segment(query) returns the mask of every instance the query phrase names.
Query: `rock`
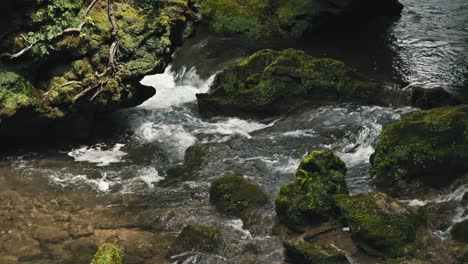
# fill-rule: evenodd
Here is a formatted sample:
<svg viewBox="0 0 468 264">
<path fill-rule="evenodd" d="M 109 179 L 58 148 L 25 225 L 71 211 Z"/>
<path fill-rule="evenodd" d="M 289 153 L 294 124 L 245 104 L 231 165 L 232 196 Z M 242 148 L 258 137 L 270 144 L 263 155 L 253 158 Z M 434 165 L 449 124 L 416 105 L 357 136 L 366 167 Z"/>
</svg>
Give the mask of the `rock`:
<svg viewBox="0 0 468 264">
<path fill-rule="evenodd" d="M 185 152 L 184 161 L 183 165 L 179 165 L 175 167 L 168 170 L 167 173 L 170 177 L 165 182 L 172 180 L 170 179 L 174 179 L 181 180 L 179 179 L 187 180 L 192 179 L 200 170 L 205 162 L 207 154 L 209 153 L 210 145 L 208 144 L 195 144 L 195 145 L 188 147 Z"/>
<path fill-rule="evenodd" d="M 222 232 L 218 229 L 197 225 L 187 225 L 178 236 L 176 240 L 170 249 L 168 257 L 179 254 L 189 251 L 193 250 L 206 253 L 217 253 L 222 248 L 223 242 Z"/>
<path fill-rule="evenodd" d="M 330 150 L 317 150 L 312 152 L 302 161 L 297 170 L 294 181 L 282 186 L 276 201 L 276 212 L 281 222 L 291 227 L 300 226 L 318 223 L 332 219 L 336 216 L 338 211 L 334 199 L 334 194 L 348 194 L 345 179 L 345 175 L 347 171 L 345 163 Z"/>
<path fill-rule="evenodd" d="M 405 257 L 406 258 L 401 258 L 389 259 L 378 262 L 378 264 L 429 264 L 432 262 L 428 262 L 424 260 L 417 259 L 413 259 Z"/>
<path fill-rule="evenodd" d="M 42 253 L 40 249 L 40 244 L 37 240 L 31 239 L 11 239 L 7 241 L 2 242 L 4 250 L 13 256 L 17 256 L 20 261 L 31 261 L 41 257 Z"/>
<path fill-rule="evenodd" d="M 208 94 L 197 94 L 198 104 L 200 113 L 207 114 L 214 114 L 237 115 L 241 114 L 268 115 L 287 112 L 303 104 L 312 105 L 319 105 L 340 102 L 378 103 L 378 96 L 382 91 L 381 86 L 376 82 L 365 77 L 347 66 L 342 62 L 326 58 L 314 58 L 301 51 L 291 49 L 276 51 L 266 49 L 255 53 L 249 57 L 235 64 L 228 66 L 217 74 Z"/>
<path fill-rule="evenodd" d="M 298 38 L 303 36 L 306 32 L 322 28 L 331 24 L 336 24 L 341 23 L 340 28 L 353 27 L 349 24 L 356 25 L 356 21 L 367 20 L 373 17 L 384 15 L 399 15 L 402 9 L 402 5 L 396 0 L 390 0 L 380 1 L 377 5 L 375 2 L 367 0 L 344 0 L 340 1 L 324 0 L 320 1 L 302 0 L 290 0 L 286 1 L 272 0 L 233 1 L 225 0 L 206 0 L 201 2 L 200 9 L 205 21 L 214 32 L 221 34 L 242 34 L 251 38 Z"/>
<path fill-rule="evenodd" d="M 38 226 L 33 233 L 33 237 L 39 241 L 50 242 L 55 243 L 53 242 L 58 242 L 62 240 L 64 240 L 69 237 L 69 233 L 63 229 L 55 226 Z"/>
<path fill-rule="evenodd" d="M 413 209 L 390 197 L 384 193 L 374 193 L 355 195 L 356 196 L 341 195 L 337 195 L 335 199 L 344 216 L 346 222 L 350 229 L 351 236 L 358 246 L 367 253 L 374 256 L 387 258 L 403 256 L 405 252 L 405 247 L 409 243 L 414 241 L 416 237 L 416 230 L 421 223 L 421 219 Z"/>
<path fill-rule="evenodd" d="M 122 264 L 123 262 L 123 257 L 124 253 L 123 251 L 119 246 L 112 243 L 106 243 L 101 246 L 91 262 L 91 264 Z"/>
<path fill-rule="evenodd" d="M 264 205 L 268 202 L 268 197 L 260 187 L 251 181 L 239 175 L 232 174 L 228 174 L 212 181 L 210 189 L 210 202 L 215 205 L 218 210 L 239 216 L 248 209 L 252 209 Z"/>
<path fill-rule="evenodd" d="M 453 107 L 439 108 L 423 111 L 418 111 L 408 115 L 401 120 L 384 127 L 377 144 L 376 149 L 371 161 L 372 165 L 370 173 L 373 177 L 373 181 L 377 188 L 396 196 L 414 195 L 419 190 L 426 188 L 442 187 L 448 185 L 468 171 L 468 137 L 466 132 L 468 128 L 468 106 L 462 105 Z"/>
<path fill-rule="evenodd" d="M 12 9 L 8 11 L 15 19 L 0 18 L 1 25 L 8 28 L 0 41 L 0 50 L 5 52 L 0 55 L 0 137 L 27 137 L 35 136 L 41 138 L 59 136 L 67 138 L 74 137 L 84 137 L 89 135 L 94 116 L 126 107 L 136 106 L 155 94 L 155 89 L 141 85 L 139 81 L 146 75 L 163 71 L 171 59 L 171 54 L 190 34 L 193 29 L 192 22 L 195 18 L 191 0 L 148 1 L 116 0 L 110 5 L 98 1 L 95 5 L 90 5 L 91 1 L 62 0 L 64 1 L 32 1 L 28 4 L 12 5 Z M 84 22 L 81 31 L 67 29 L 77 27 Z M 89 6 L 89 14 L 83 15 Z M 20 52 L 18 57 L 11 55 Z"/>
<path fill-rule="evenodd" d="M 348 264 L 349 262 L 346 257 L 344 253 L 339 251 L 334 247 L 330 245 L 321 245 L 317 243 L 313 244 L 305 242 L 296 243 L 288 241 L 284 241 L 283 244 L 285 248 L 287 256 L 294 260 L 294 263 L 301 264 L 310 264 L 314 263 L 327 264 Z"/>
<path fill-rule="evenodd" d="M 452 106 L 456 105 L 461 104 L 461 101 L 451 94 L 448 91 L 441 87 L 435 88 L 430 88 L 426 89 L 421 87 L 416 87 L 412 89 L 411 97 L 410 95 L 409 99 L 410 105 L 423 109 L 429 109 L 448 106 Z"/>
<path fill-rule="evenodd" d="M 463 242 L 468 243 L 468 220 L 464 220 L 464 221 L 457 223 L 452 227 L 451 234 L 453 239 Z"/>
</svg>

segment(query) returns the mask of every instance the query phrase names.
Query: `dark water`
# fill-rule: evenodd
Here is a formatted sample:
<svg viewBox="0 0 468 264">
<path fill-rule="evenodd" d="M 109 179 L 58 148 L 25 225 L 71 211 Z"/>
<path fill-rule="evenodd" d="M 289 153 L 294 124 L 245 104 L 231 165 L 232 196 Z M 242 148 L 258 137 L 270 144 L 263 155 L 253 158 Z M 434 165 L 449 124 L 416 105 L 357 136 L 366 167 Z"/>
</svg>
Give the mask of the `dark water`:
<svg viewBox="0 0 468 264">
<path fill-rule="evenodd" d="M 467 82 L 468 34 L 468 4 L 460 0 L 443 1 L 439 0 L 422 1 L 406 0 L 402 17 L 390 24 L 386 31 L 373 24 L 363 27 L 352 33 L 338 35 L 330 34 L 301 42 L 253 44 L 241 39 L 217 38 L 201 34 L 190 40 L 175 54 L 173 65 L 163 74 L 147 77 L 143 82 L 156 88 L 157 95 L 137 108 L 120 111 L 107 117 L 107 121 L 118 124 L 114 129 L 119 132 L 109 137 L 96 139 L 90 144 L 83 146 L 65 146 L 58 149 L 20 150 L 3 158 L 6 163 L 12 165 L 12 174 L 27 181 L 36 178 L 48 179 L 49 188 L 93 191 L 101 199 L 111 196 L 132 193 L 142 194 L 151 202 L 151 206 L 141 212 L 141 217 L 150 223 L 157 222 L 169 231 L 178 231 L 188 223 L 221 226 L 227 240 L 226 248 L 221 255 L 195 255 L 188 263 L 245 263 L 253 258 L 259 263 L 282 263 L 284 258 L 281 243 L 270 231 L 275 216 L 273 200 L 281 185 L 291 180 L 300 160 L 313 149 L 331 148 L 345 161 L 349 169 L 347 180 L 351 193 L 366 192 L 371 188 L 367 171 L 370 166 L 368 161 L 383 126 L 414 110 L 408 107 L 388 107 L 345 105 L 305 109 L 268 120 L 247 120 L 236 118 L 218 118 L 206 119 L 199 116 L 196 110 L 195 93 L 207 91 L 215 73 L 224 66 L 260 48 L 282 48 L 293 47 L 303 49 L 315 56 L 326 56 L 342 60 L 358 70 L 399 89 L 414 85 L 427 87 L 444 86 L 453 91 L 462 91 Z M 210 180 L 229 172 L 240 173 L 261 185 L 270 196 L 271 204 L 260 211 L 260 223 L 246 231 L 241 220 L 219 214 L 208 203 L 208 191 Z M 202 166 L 188 179 L 181 179 L 168 174 L 168 170 L 183 164 L 185 149 L 196 144 L 205 144 L 209 148 L 202 158 Z M 256 250 L 246 250 L 254 246 Z"/>
</svg>

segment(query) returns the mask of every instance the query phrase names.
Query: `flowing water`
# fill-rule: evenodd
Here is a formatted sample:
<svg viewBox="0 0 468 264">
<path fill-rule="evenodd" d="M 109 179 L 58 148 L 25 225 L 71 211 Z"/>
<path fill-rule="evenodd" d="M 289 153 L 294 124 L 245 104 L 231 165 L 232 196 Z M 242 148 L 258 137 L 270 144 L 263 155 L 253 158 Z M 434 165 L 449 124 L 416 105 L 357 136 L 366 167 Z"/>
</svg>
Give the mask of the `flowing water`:
<svg viewBox="0 0 468 264">
<path fill-rule="evenodd" d="M 348 104 L 302 109 L 286 115 L 264 120 L 250 120 L 232 117 L 203 118 L 197 112 L 195 93 L 207 92 L 216 72 L 224 66 L 262 47 L 292 47 L 301 48 L 316 56 L 328 56 L 339 59 L 374 78 L 384 81 L 390 87 L 402 88 L 407 85 L 442 86 L 458 90 L 467 83 L 468 29 L 468 3 L 462 0 L 444 1 L 404 0 L 405 7 L 402 17 L 391 25 L 387 32 L 369 36 L 366 28 L 351 37 L 338 41 L 334 38 L 295 43 L 284 43 L 255 46 L 238 39 L 224 39 L 200 35 L 186 43 L 174 56 L 174 63 L 162 74 L 146 77 L 142 83 L 156 88 L 157 94 L 139 107 L 120 111 L 105 118 L 115 132 L 105 137 L 98 137 L 86 145 L 69 145 L 52 148 L 21 149 L 7 155 L 2 160 L 12 168 L 12 175 L 31 183 L 39 179 L 47 180 L 47 186 L 53 190 L 84 190 L 101 199 L 111 196 L 134 194 L 142 195 L 142 202 L 152 204 L 140 214 L 147 222 L 156 221 L 164 226 L 165 230 L 177 232 L 188 223 L 218 226 L 222 228 L 226 239 L 226 248 L 221 255 L 194 255 L 183 263 L 245 263 L 253 258 L 260 263 L 282 263 L 284 258 L 281 243 L 270 231 L 275 219 L 273 200 L 281 185 L 290 181 L 301 159 L 313 149 L 329 148 L 336 152 L 348 165 L 347 183 L 352 193 L 366 192 L 371 189 L 368 171 L 370 167 L 369 159 L 383 126 L 399 119 L 405 114 L 415 110 L 409 107 L 385 107 L 352 105 Z M 261 185 L 270 197 L 270 205 L 259 212 L 259 224 L 246 228 L 240 219 L 219 214 L 209 203 L 208 190 L 212 179 L 231 172 L 241 174 Z M 201 165 L 187 177 L 182 178 L 170 171 L 183 164 L 185 152 L 190 146 L 203 149 L 203 155 L 196 156 Z"/>
</svg>

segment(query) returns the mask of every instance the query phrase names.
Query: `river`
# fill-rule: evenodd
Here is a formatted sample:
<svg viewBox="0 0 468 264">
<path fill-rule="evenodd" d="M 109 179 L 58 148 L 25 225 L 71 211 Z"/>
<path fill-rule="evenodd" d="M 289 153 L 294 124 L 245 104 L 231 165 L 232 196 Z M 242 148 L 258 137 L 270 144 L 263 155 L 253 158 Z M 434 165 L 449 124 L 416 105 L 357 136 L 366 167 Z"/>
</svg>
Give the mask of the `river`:
<svg viewBox="0 0 468 264">
<path fill-rule="evenodd" d="M 366 192 L 372 188 L 367 171 L 370 167 L 369 159 L 383 126 L 399 119 L 415 108 L 398 106 L 388 107 L 352 105 L 348 104 L 301 109 L 287 115 L 261 120 L 220 117 L 202 118 L 197 111 L 195 93 L 207 92 L 217 70 L 257 49 L 266 47 L 279 48 L 293 47 L 303 49 L 315 56 L 326 56 L 342 60 L 371 77 L 385 82 L 389 89 L 401 89 L 417 85 L 428 88 L 442 86 L 463 96 L 468 82 L 468 3 L 463 0 L 402 0 L 405 7 L 401 18 L 393 22 L 386 32 L 375 32 L 370 26 L 342 36 L 329 36 L 319 40 L 312 39 L 293 43 L 269 43 L 253 45 L 241 39 L 211 37 L 202 32 L 184 44 L 174 55 L 174 62 L 161 74 L 146 77 L 142 83 L 156 88 L 157 94 L 139 107 L 123 110 L 103 118 L 101 126 L 113 131 L 96 137 L 85 144 L 68 144 L 51 147 L 44 146 L 18 149 L 3 156 L 1 166 L 9 168 L 11 177 L 17 177 L 17 182 L 25 185 L 43 182 L 36 187 L 59 191 L 73 190 L 85 192 L 99 200 L 121 195 L 138 194 L 149 206 L 139 213 L 148 221 L 161 223 L 166 231 L 178 232 L 187 224 L 202 224 L 222 227 L 226 240 L 226 248 L 221 255 L 195 255 L 188 263 L 246 263 L 254 258 L 259 263 L 282 263 L 284 257 L 281 241 L 270 232 L 275 216 L 273 201 L 281 185 L 292 180 L 299 161 L 313 149 L 330 148 L 344 160 L 348 168 L 347 181 L 351 193 Z M 270 205 L 260 211 L 259 224 L 244 230 L 242 220 L 219 214 L 209 203 L 208 191 L 211 180 L 230 172 L 241 174 L 260 184 L 270 197 Z M 186 178 L 170 172 L 176 167 L 183 165 L 185 152 L 189 146 L 203 148 L 203 155 L 195 157 L 201 160 L 201 165 Z"/>
</svg>

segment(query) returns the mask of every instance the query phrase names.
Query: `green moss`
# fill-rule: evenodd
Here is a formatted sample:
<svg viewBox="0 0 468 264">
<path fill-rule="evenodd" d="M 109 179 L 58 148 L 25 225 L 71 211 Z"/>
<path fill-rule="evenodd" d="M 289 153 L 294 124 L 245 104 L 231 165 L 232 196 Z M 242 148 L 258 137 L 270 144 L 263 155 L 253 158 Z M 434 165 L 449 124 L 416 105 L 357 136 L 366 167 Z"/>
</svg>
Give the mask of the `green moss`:
<svg viewBox="0 0 468 264">
<path fill-rule="evenodd" d="M 336 195 L 336 203 L 341 210 L 349 226 L 352 237 L 363 250 L 372 255 L 380 257 L 396 257 L 404 255 L 404 247 L 409 243 L 415 240 L 416 231 L 421 222 L 420 217 L 409 207 L 397 201 L 382 193 L 369 193 L 352 196 L 344 195 Z"/>
<path fill-rule="evenodd" d="M 182 231 L 177 238 L 170 250 L 169 254 L 174 255 L 193 250 L 201 252 L 210 253 L 216 253 L 222 248 L 223 242 L 222 232 L 218 229 L 204 226 L 196 225 L 187 225 Z"/>
<path fill-rule="evenodd" d="M 199 108 L 201 112 L 209 112 L 230 114 L 237 113 L 254 113 L 259 114 L 284 112 L 291 109 L 300 104 L 305 103 L 321 104 L 329 102 L 338 102 L 342 101 L 372 103 L 377 102 L 377 96 L 381 91 L 379 84 L 354 71 L 342 62 L 325 58 L 319 59 L 312 57 L 301 51 L 289 49 L 280 52 L 269 50 L 262 50 L 239 62 L 229 66 L 217 74 L 208 95 L 199 100 Z"/>
<path fill-rule="evenodd" d="M 91 264 L 121 264 L 123 263 L 122 258 L 123 260 L 123 250 L 118 246 L 112 243 L 106 243 L 101 246 L 91 262 Z"/>
<path fill-rule="evenodd" d="M 254 208 L 266 204 L 268 201 L 268 197 L 259 186 L 239 175 L 228 174 L 212 181 L 210 189 L 210 200 L 219 210 L 237 215 L 238 215 L 248 209 Z"/>
<path fill-rule="evenodd" d="M 347 264 L 349 263 L 345 255 L 330 245 L 323 245 L 307 243 L 307 242 L 296 243 L 288 241 L 284 241 L 283 244 L 286 250 L 286 254 L 296 262 L 293 263 L 301 263 L 308 264 L 306 263 L 323 264 Z"/>
<path fill-rule="evenodd" d="M 301 37 L 304 31 L 314 26 L 312 21 L 317 15 L 319 11 L 318 1 L 312 0 L 248 0 L 240 1 L 218 0 L 207 0 L 201 2 L 200 9 L 206 21 L 216 33 L 229 34 L 244 34 L 252 38 L 270 38 L 275 36 L 290 37 Z"/>
<path fill-rule="evenodd" d="M 15 114 L 18 109 L 25 108 L 30 108 L 34 106 L 39 103 L 39 99 L 36 94 L 34 89 L 30 83 L 24 77 L 17 73 L 6 69 L 0 66 L 0 116 L 5 116 L 7 117 Z"/>
<path fill-rule="evenodd" d="M 432 109 L 433 110 L 415 112 L 405 117 L 400 121 L 390 124 L 384 128 L 379 138 L 373 160 L 373 166 L 370 172 L 374 177 L 374 183 L 380 188 L 396 195 L 415 191 L 407 186 L 409 183 L 417 181 L 429 186 L 437 187 L 449 184 L 454 179 L 468 170 L 468 127 L 468 106 L 461 105 L 460 106 Z"/>
<path fill-rule="evenodd" d="M 468 220 L 467 220 L 457 223 L 452 227 L 451 234 L 454 239 L 463 242 L 468 243 Z"/>
<path fill-rule="evenodd" d="M 334 194 L 347 194 L 348 192 L 345 181 L 346 167 L 343 161 L 329 150 L 318 150 L 312 152 L 302 161 L 297 170 L 294 181 L 282 186 L 276 201 L 276 210 L 279 218 L 282 222 L 291 226 L 304 225 L 312 224 L 328 220 L 336 216 L 337 209 L 334 199 Z"/>
</svg>

